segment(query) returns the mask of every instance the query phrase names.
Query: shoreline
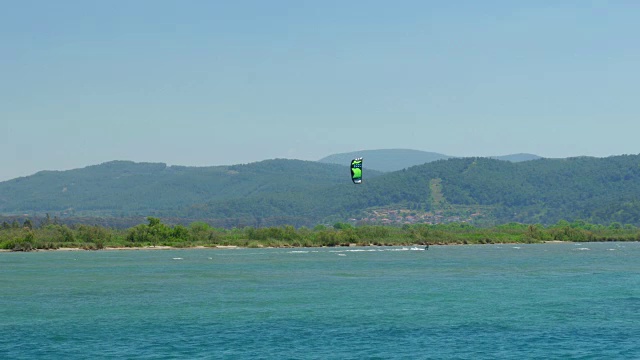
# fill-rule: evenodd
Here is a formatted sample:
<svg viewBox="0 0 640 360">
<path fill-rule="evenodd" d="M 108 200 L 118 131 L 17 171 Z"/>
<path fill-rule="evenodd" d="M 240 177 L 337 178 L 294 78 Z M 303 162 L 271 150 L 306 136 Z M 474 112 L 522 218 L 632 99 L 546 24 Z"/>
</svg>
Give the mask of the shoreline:
<svg viewBox="0 0 640 360">
<path fill-rule="evenodd" d="M 0 249 L 0 253 L 5 252 L 53 252 L 58 251 L 62 252 L 85 251 L 125 251 L 130 250 L 134 251 L 147 250 L 172 250 L 205 249 L 238 249 L 242 247 L 231 245 L 227 246 L 223 245 L 213 246 L 173 247 L 171 246 L 164 246 L 160 245 L 158 246 L 128 247 L 106 247 L 102 249 L 86 249 L 75 247 L 64 247 L 52 249 L 34 249 L 26 251 L 18 250 Z"/>
<path fill-rule="evenodd" d="M 26 251 L 5 249 L 0 249 L 0 253 L 19 252 L 53 252 L 58 251 L 62 252 L 83 251 L 125 251 L 130 250 L 134 251 L 149 250 L 179 250 L 202 249 L 220 250 L 239 249 L 252 249 L 252 247 L 246 247 L 234 245 L 197 246 L 183 247 L 176 247 L 159 245 L 157 246 L 127 247 L 106 247 L 102 249 L 86 249 L 75 247 L 64 247 L 52 249 L 34 249 Z M 453 243 L 444 243 L 430 244 L 429 247 L 436 246 L 451 246 L 474 245 L 522 245 L 523 243 L 514 242 L 512 243 L 475 244 Z M 550 240 L 552 241 L 544 241 L 534 244 L 552 244 L 575 243 L 571 241 Z M 299 246 L 265 247 L 258 247 L 258 249 L 277 248 L 304 248 Z M 412 244 L 410 245 L 389 245 L 392 246 L 405 246 L 424 247 L 424 245 L 418 244 Z M 351 244 L 348 246 L 333 246 L 333 248 L 350 247 L 355 247 L 359 245 Z M 362 245 L 361 247 L 383 247 L 379 245 Z M 320 246 L 320 248 L 328 248 L 328 246 Z"/>
<path fill-rule="evenodd" d="M 0 249 L 0 253 L 40 252 L 63 252 L 86 251 L 135 251 L 152 250 L 156 251 L 163 250 L 186 250 L 199 249 L 222 250 L 245 249 L 289 249 L 312 248 L 327 248 L 374 247 L 424 247 L 425 245 L 418 244 L 390 245 L 358 245 L 354 243 L 353 244 L 336 246 L 315 246 L 310 247 L 296 246 L 264 246 L 252 247 L 232 245 L 225 245 L 203 246 L 203 245 L 183 247 L 175 247 L 162 245 L 152 246 L 130 247 L 107 247 L 100 249 L 88 249 L 76 247 L 64 247 L 52 249 L 38 249 L 22 250 Z M 630 241 L 570 241 L 551 240 L 534 243 L 508 242 L 501 243 L 499 242 L 486 244 L 440 243 L 429 244 L 429 247 L 438 246 L 457 246 L 494 245 L 519 245 L 552 244 L 558 244 L 575 243 L 573 244 L 588 243 L 617 242 L 638 242 L 638 240 Z"/>
</svg>

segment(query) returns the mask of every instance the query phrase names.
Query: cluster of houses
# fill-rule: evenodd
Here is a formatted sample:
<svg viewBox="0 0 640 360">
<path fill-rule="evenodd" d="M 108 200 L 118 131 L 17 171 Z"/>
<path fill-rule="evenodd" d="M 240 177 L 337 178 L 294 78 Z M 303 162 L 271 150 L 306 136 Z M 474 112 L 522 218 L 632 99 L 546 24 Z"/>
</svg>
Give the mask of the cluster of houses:
<svg viewBox="0 0 640 360">
<path fill-rule="evenodd" d="M 471 222 L 481 214 L 476 212 L 467 216 L 455 215 L 445 215 L 444 211 L 427 212 L 405 209 L 377 209 L 371 211 L 364 217 L 360 219 L 350 219 L 353 222 L 368 224 L 393 225 L 416 224 L 436 224 L 456 222 Z"/>
</svg>

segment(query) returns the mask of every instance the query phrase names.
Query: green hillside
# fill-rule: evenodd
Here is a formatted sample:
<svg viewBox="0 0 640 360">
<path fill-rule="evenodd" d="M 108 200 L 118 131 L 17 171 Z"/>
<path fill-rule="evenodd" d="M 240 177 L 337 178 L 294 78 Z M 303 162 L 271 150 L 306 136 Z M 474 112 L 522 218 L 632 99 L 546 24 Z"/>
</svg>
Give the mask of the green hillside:
<svg viewBox="0 0 640 360">
<path fill-rule="evenodd" d="M 263 194 L 245 198 L 210 202 L 199 207 L 191 207 L 189 215 L 216 218 L 234 218 L 259 224 L 266 219 L 312 219 L 318 221 L 353 219 L 357 221 L 378 221 L 397 219 L 399 213 L 416 218 L 430 222 L 449 221 L 481 221 L 487 224 L 518 222 L 551 224 L 561 220 L 574 220 L 581 219 L 596 223 L 618 222 L 640 225 L 640 157 L 635 154 L 601 159 L 597 158 L 544 159 L 515 163 L 486 158 L 466 158 L 442 160 L 383 175 L 370 180 L 361 186 L 341 184 L 311 192 L 299 193 Z"/>
<path fill-rule="evenodd" d="M 200 219 L 220 227 L 267 226 L 287 224 L 305 226 L 342 221 L 398 225 L 416 223 L 468 222 L 480 225 L 491 225 L 512 222 L 552 224 L 562 220 L 572 221 L 579 220 L 604 224 L 615 223 L 640 225 L 640 155 L 623 155 L 604 158 L 581 157 L 564 159 L 541 159 L 516 163 L 487 158 L 456 158 L 435 161 L 401 170 L 382 174 L 372 170 L 366 171 L 363 185 L 351 184 L 347 166 L 306 161 L 278 159 L 242 165 L 195 168 L 117 161 L 70 171 L 47 172 L 0 183 L 0 215 L 35 214 L 87 220 L 91 218 L 157 216 L 176 224 Z"/>
<path fill-rule="evenodd" d="M 459 205 L 479 205 L 495 207 L 494 216 L 501 222 L 512 221 L 552 223 L 562 219 L 584 219 L 596 222 L 618 222 L 640 224 L 639 202 L 640 196 L 640 157 L 636 155 L 627 155 L 601 159 L 585 157 L 562 159 L 544 159 L 519 163 L 499 162 L 488 159 L 458 159 L 446 162 L 437 162 L 428 167 L 417 167 L 413 169 L 420 177 L 442 178 L 444 196 L 449 203 Z"/>
<path fill-rule="evenodd" d="M 348 167 L 307 161 L 275 159 L 254 163 L 229 166 L 199 167 L 168 166 L 162 163 L 137 163 L 126 161 L 114 161 L 84 168 L 66 171 L 43 171 L 31 176 L 0 182 L 0 214 L 35 213 L 59 213 L 63 216 L 97 215 L 120 216 L 142 215 L 158 211 L 167 213 L 176 212 L 188 205 L 216 200 L 232 199 L 266 193 L 271 194 L 314 191 L 325 186 L 342 183 L 350 183 Z M 370 170 L 367 177 L 375 177 L 378 173 Z"/>
</svg>

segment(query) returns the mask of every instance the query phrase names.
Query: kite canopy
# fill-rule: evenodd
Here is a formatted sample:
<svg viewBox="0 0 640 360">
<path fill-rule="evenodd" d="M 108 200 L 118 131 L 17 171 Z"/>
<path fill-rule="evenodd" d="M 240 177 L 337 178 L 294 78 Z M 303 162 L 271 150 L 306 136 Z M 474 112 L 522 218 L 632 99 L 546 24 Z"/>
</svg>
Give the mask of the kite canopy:
<svg viewBox="0 0 640 360">
<path fill-rule="evenodd" d="M 361 184 L 362 182 L 362 158 L 356 158 L 351 161 L 351 174 L 352 180 L 354 184 Z"/>
</svg>

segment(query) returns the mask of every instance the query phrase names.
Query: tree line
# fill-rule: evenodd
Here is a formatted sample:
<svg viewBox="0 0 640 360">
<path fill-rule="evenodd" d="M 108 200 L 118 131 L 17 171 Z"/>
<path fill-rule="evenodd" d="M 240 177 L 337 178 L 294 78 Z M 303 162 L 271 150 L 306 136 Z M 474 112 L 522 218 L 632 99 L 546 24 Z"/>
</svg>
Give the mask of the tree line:
<svg viewBox="0 0 640 360">
<path fill-rule="evenodd" d="M 369 225 L 355 226 L 349 223 L 337 222 L 331 226 L 319 225 L 312 228 L 303 227 L 297 228 L 290 225 L 265 227 L 217 228 L 203 222 L 193 222 L 188 225 L 169 225 L 154 217 L 148 217 L 147 222 L 125 229 L 116 229 L 93 225 L 78 224 L 69 226 L 46 221 L 35 227 L 29 218 L 20 223 L 15 220 L 11 223 L 4 221 L 0 226 L 0 249 L 15 251 L 24 251 L 72 248 L 95 250 L 110 248 L 136 248 L 162 246 L 181 248 L 201 246 L 207 247 L 232 246 L 256 248 L 263 247 L 321 247 L 344 246 L 381 246 L 515 243 L 539 243 L 549 241 L 593 242 L 598 241 L 640 241 L 640 228 L 615 222 L 608 225 L 593 224 L 580 220 L 570 222 L 562 220 L 553 225 L 511 223 L 490 227 L 478 227 L 465 223 L 434 224 L 418 224 L 399 226 L 385 226 Z"/>
</svg>

